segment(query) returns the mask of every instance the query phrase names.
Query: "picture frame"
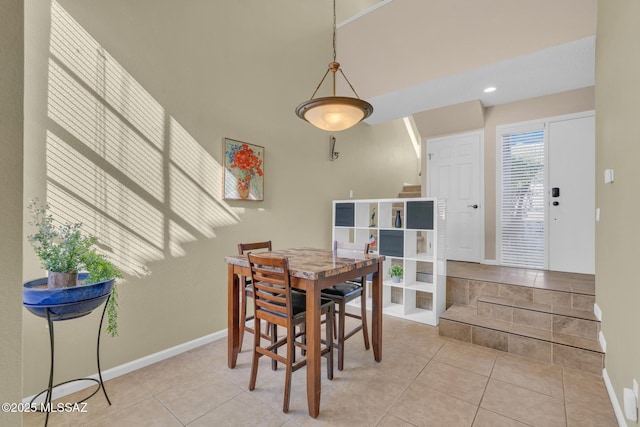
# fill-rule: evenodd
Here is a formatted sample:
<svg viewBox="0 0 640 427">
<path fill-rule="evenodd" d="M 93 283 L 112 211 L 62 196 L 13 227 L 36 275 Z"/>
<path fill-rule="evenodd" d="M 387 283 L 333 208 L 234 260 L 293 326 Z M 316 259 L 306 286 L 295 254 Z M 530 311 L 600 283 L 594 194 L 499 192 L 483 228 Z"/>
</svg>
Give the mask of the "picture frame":
<svg viewBox="0 0 640 427">
<path fill-rule="evenodd" d="M 264 201 L 264 147 L 224 137 L 222 146 L 223 150 L 223 200 L 237 200 L 260 201 Z"/>
</svg>

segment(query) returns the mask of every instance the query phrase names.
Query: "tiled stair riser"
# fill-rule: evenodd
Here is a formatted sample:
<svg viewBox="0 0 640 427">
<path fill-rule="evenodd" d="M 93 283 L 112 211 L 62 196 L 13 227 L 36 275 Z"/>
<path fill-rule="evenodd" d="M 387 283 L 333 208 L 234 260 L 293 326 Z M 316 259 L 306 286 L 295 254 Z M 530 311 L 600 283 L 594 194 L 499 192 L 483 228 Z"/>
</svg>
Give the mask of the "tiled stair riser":
<svg viewBox="0 0 640 427">
<path fill-rule="evenodd" d="M 524 301 L 528 301 L 541 304 L 551 304 L 554 306 L 562 306 L 585 311 L 593 311 L 593 307 L 595 303 L 595 296 L 581 293 L 574 293 L 567 291 L 559 291 L 516 285 L 482 281 L 476 280 L 448 277 L 447 280 L 447 308 L 453 304 L 459 304 L 476 306 L 478 298 L 483 296 L 506 297 L 513 297 Z"/>
<path fill-rule="evenodd" d="M 552 331 L 555 332 L 592 339 L 597 339 L 600 331 L 600 322 L 554 315 L 552 322 Z"/>
<path fill-rule="evenodd" d="M 569 286 L 562 290 L 552 290 L 518 285 L 449 277 L 447 281 L 447 306 L 457 305 L 440 320 L 440 334 L 452 338 L 550 363 L 581 370 L 600 375 L 604 364 L 604 355 L 597 342 L 600 324 L 593 314 L 594 296 L 570 290 Z"/>
<path fill-rule="evenodd" d="M 477 312 L 478 316 L 509 322 L 513 322 L 513 307 L 501 305 L 494 304 L 485 302 L 477 302 Z"/>
<path fill-rule="evenodd" d="M 525 325 L 530 326 L 536 328 L 547 330 L 552 330 L 552 315 L 548 313 L 544 313 L 533 311 L 528 310 L 520 308 L 513 308 L 513 322 L 517 324 Z"/>
<path fill-rule="evenodd" d="M 602 353 L 523 336 L 511 333 L 445 319 L 441 319 L 439 325 L 440 335 L 454 339 L 524 356 L 538 360 L 587 372 L 601 376 L 604 365 L 604 354 Z"/>
<path fill-rule="evenodd" d="M 509 352 L 515 354 L 550 363 L 552 362 L 552 343 L 532 338 L 515 335 L 510 335 L 508 344 L 509 346 Z"/>
<path fill-rule="evenodd" d="M 509 322 L 569 335 L 592 339 L 598 339 L 598 335 L 600 330 L 600 322 L 591 320 L 570 317 L 556 314 L 533 311 L 527 309 L 492 303 L 493 302 L 478 301 L 477 306 L 477 312 L 478 316 Z"/>
</svg>

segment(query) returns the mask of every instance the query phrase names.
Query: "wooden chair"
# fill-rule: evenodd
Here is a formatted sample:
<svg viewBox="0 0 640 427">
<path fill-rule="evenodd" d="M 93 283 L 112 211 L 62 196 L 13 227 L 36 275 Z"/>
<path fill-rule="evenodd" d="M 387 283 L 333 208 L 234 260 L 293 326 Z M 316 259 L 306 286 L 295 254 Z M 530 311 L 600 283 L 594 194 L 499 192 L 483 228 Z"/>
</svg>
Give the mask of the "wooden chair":
<svg viewBox="0 0 640 427">
<path fill-rule="evenodd" d="M 332 300 L 336 304 L 337 308 L 336 313 L 338 317 L 336 338 L 338 351 L 338 370 L 343 370 L 344 364 L 344 342 L 362 329 L 365 348 L 369 350 L 369 346 L 368 330 L 366 318 L 366 294 L 363 289 L 366 289 L 366 277 L 362 277 L 359 284 L 357 281 L 341 283 L 333 286 L 322 291 L 322 297 Z M 334 244 L 334 252 L 338 257 L 353 258 L 361 257 L 369 252 L 369 243 L 358 244 L 336 241 Z M 361 305 L 361 315 L 346 313 L 346 303 L 351 301 L 362 296 Z M 347 316 L 361 320 L 360 324 L 345 334 L 345 322 Z"/>
<path fill-rule="evenodd" d="M 291 375 L 298 369 L 306 365 L 306 359 L 296 362 L 294 357 L 296 346 L 304 349 L 306 347 L 302 342 L 298 342 L 294 339 L 304 333 L 296 334 L 295 326 L 303 324 L 306 320 L 306 298 L 304 294 L 292 292 L 290 282 L 288 259 L 259 254 L 248 253 L 248 257 L 251 269 L 254 300 L 255 307 L 254 322 L 255 329 L 254 338 L 254 350 L 249 390 L 254 390 L 256 382 L 259 360 L 260 356 L 267 356 L 274 360 L 284 363 L 286 368 L 283 412 L 288 412 L 291 392 Z M 321 350 L 321 354 L 327 358 L 327 375 L 329 379 L 333 379 L 333 330 L 334 304 L 331 300 L 321 299 L 321 312 L 326 318 L 326 335 L 325 344 Z M 272 326 L 272 336 L 277 336 L 277 326 L 286 327 L 286 336 L 265 348 L 260 345 L 261 321 L 268 321 Z M 286 356 L 278 354 L 277 349 L 282 346 L 286 346 Z"/>
<path fill-rule="evenodd" d="M 251 277 L 244 277 L 244 288 L 242 291 L 241 299 L 240 330 L 240 352 L 242 349 L 243 340 L 245 331 L 255 334 L 255 329 L 247 325 L 247 322 L 254 319 L 253 315 L 247 317 L 247 298 L 253 298 L 253 289 L 251 285 Z M 239 255 L 245 255 L 250 251 L 272 251 L 272 246 L 271 241 L 263 241 L 265 242 L 245 243 L 239 243 L 237 246 Z M 266 339 L 271 339 L 270 335 L 264 334 L 261 336 Z M 275 361 L 272 368 L 276 369 Z M 240 276 L 241 284 L 242 285 L 243 278 Z"/>
</svg>

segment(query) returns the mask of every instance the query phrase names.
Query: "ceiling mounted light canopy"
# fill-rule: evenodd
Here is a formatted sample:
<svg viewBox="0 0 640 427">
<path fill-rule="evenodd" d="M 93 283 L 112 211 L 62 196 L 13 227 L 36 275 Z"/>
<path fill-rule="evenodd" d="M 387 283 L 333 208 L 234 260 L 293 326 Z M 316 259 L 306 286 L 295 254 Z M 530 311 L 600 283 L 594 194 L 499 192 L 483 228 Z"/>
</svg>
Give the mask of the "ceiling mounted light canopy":
<svg viewBox="0 0 640 427">
<path fill-rule="evenodd" d="M 296 115 L 302 119 L 323 130 L 330 131 L 339 131 L 347 129 L 353 126 L 371 115 L 373 111 L 372 105 L 365 101 L 359 98 L 355 90 L 336 61 L 336 5 L 335 0 L 333 2 L 333 61 L 329 64 L 328 68 L 313 94 L 309 100 L 301 103 L 296 108 Z M 336 74 L 338 70 L 346 81 L 356 97 L 352 97 L 336 96 Z M 314 97 L 330 71 L 332 74 L 332 96 L 316 98 Z"/>
</svg>

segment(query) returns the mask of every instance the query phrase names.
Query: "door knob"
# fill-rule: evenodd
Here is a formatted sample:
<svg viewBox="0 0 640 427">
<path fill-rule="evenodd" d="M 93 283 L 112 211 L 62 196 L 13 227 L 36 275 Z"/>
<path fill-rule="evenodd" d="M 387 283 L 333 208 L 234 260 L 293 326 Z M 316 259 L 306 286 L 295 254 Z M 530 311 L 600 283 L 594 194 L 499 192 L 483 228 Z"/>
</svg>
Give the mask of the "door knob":
<svg viewBox="0 0 640 427">
<path fill-rule="evenodd" d="M 467 207 L 472 207 L 470 208 L 477 209 L 479 207 L 478 204 L 475 204 L 471 205 L 467 205 Z"/>
</svg>

